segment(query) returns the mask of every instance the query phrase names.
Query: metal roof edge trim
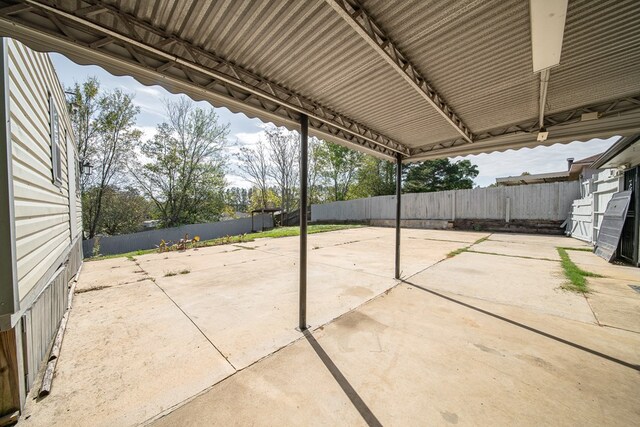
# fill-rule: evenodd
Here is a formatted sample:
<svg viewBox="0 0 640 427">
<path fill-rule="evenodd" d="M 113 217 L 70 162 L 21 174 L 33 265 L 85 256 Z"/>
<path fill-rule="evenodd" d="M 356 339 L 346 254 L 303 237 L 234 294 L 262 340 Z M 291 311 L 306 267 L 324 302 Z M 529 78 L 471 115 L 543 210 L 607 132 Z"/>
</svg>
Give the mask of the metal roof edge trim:
<svg viewBox="0 0 640 427">
<path fill-rule="evenodd" d="M 541 179 L 554 178 L 569 177 L 570 174 L 569 171 L 563 171 L 559 172 L 555 172 L 536 174 L 502 177 L 496 178 L 496 183 L 502 183 L 516 181 L 532 181 Z"/>
<path fill-rule="evenodd" d="M 579 141 L 585 141 L 596 138 L 606 138 L 617 135 L 628 136 L 640 133 L 640 108 L 613 116 L 592 121 L 558 125 L 547 128 L 551 136 L 546 141 L 540 142 L 536 140 L 536 133 L 521 132 L 484 139 L 473 143 L 430 152 L 417 154 L 403 160 L 404 164 L 418 161 L 442 158 L 472 155 L 506 151 L 510 149 L 533 148 L 537 146 L 548 146 Z"/>
<path fill-rule="evenodd" d="M 626 136 L 622 137 L 617 141 L 607 150 L 598 157 L 591 165 L 592 168 L 598 169 L 613 158 L 617 156 L 627 148 L 639 140 L 640 140 L 640 134 L 636 134 L 634 135 Z"/>
</svg>

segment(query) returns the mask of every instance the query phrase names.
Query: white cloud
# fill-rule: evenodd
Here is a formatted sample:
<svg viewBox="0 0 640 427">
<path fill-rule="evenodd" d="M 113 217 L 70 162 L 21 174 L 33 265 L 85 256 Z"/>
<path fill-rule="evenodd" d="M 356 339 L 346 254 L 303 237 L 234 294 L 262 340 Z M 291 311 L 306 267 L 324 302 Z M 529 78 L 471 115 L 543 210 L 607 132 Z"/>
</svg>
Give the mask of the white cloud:
<svg viewBox="0 0 640 427">
<path fill-rule="evenodd" d="M 156 132 L 156 127 L 154 126 L 137 126 L 137 129 L 141 130 L 143 135 L 142 136 L 142 141 L 147 141 L 151 139 L 155 136 Z"/>
<path fill-rule="evenodd" d="M 260 131 L 258 132 L 254 132 L 250 133 L 246 132 L 239 132 L 232 135 L 230 140 L 240 147 L 251 147 L 256 145 L 260 139 L 264 140 L 266 135 L 264 131 Z"/>
<path fill-rule="evenodd" d="M 159 86 L 151 86 L 139 85 L 136 89 L 136 93 L 141 93 L 146 95 L 151 96 L 158 98 L 166 97 L 168 95 L 167 91 L 162 88 Z"/>
<path fill-rule="evenodd" d="M 133 104 L 139 107 L 142 114 L 146 114 L 155 116 L 160 117 L 163 119 L 165 118 L 165 114 L 164 105 L 161 99 L 153 100 L 155 99 L 146 100 L 142 97 L 137 96 L 137 93 L 133 100 Z"/>
<path fill-rule="evenodd" d="M 249 189 L 252 185 L 242 177 L 236 174 L 232 173 L 227 173 L 225 176 L 228 186 L 233 187 L 237 187 Z"/>
</svg>

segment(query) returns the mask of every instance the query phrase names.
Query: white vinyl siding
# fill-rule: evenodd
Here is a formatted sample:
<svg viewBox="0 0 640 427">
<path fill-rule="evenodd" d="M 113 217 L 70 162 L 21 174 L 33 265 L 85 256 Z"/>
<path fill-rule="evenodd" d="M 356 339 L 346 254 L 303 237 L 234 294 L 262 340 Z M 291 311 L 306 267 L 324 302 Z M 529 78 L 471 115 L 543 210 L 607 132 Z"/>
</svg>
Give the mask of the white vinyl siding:
<svg viewBox="0 0 640 427">
<path fill-rule="evenodd" d="M 61 148 L 62 142 L 64 138 L 63 133 L 60 128 L 60 122 L 58 110 L 56 106 L 55 98 L 50 95 L 49 102 L 49 111 L 50 129 L 51 147 L 52 169 L 52 175 L 53 183 L 57 186 L 62 186 Z"/>
<path fill-rule="evenodd" d="M 68 162 L 66 145 L 59 145 L 59 173 L 57 173 L 52 142 L 49 101 L 54 104 L 58 115 L 59 144 L 65 144 L 66 138 L 72 138 L 70 123 L 67 116 L 64 93 L 47 55 L 30 50 L 20 43 L 10 39 L 6 42 L 8 47 L 9 97 L 10 122 L 13 163 L 14 201 L 16 225 L 16 249 L 19 295 L 21 300 L 41 280 L 54 263 L 69 247 L 72 241 L 70 221 L 78 222 L 77 230 L 81 230 L 79 215 L 70 218 L 70 196 L 81 213 L 79 197 L 75 191 L 69 195 L 68 166 L 75 167 L 75 158 Z"/>
</svg>

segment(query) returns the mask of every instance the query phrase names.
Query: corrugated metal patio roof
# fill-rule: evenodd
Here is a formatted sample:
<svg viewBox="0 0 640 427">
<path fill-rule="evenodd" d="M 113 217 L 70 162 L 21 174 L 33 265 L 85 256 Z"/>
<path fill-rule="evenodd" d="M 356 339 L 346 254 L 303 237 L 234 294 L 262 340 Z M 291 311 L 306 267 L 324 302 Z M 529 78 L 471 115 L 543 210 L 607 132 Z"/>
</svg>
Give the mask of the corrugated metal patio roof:
<svg viewBox="0 0 640 427">
<path fill-rule="evenodd" d="M 543 124 L 539 123 L 541 77 L 533 72 L 529 3 L 521 0 L 484 1 L 354 0 L 267 1 L 139 0 L 40 0 L 0 1 L 0 34 L 18 39 L 38 50 L 58 51 L 83 64 L 98 64 L 113 73 L 132 75 L 144 84 L 156 84 L 263 120 L 297 129 L 301 113 L 309 116 L 310 134 L 392 159 L 399 152 L 406 161 L 487 152 L 640 132 L 640 26 L 635 22 L 640 14 L 640 2 L 633 0 L 607 1 L 569 0 L 560 65 L 551 68 Z M 545 142 L 535 140 L 542 125 L 550 132 Z M 583 121 L 582 113 L 599 112 L 597 120 Z"/>
</svg>

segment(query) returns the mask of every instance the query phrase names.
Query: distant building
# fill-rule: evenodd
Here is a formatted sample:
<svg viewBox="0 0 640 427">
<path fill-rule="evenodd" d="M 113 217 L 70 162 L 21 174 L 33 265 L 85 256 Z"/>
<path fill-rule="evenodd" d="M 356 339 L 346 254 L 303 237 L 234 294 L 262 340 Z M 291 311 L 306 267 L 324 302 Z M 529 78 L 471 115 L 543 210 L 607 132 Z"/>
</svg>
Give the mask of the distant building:
<svg viewBox="0 0 640 427">
<path fill-rule="evenodd" d="M 27 393 L 47 355 L 52 341 L 67 307 L 69 283 L 81 266 L 82 230 L 81 200 L 79 186 L 80 170 L 74 138 L 64 93 L 48 55 L 36 52 L 14 40 L 0 38 L 0 133 L 2 140 L 0 147 L 0 278 L 0 389 L 0 405 L 3 409 L 3 415 L 21 410 Z"/>
<path fill-rule="evenodd" d="M 223 213 L 220 218 L 220 221 L 225 221 L 251 217 L 251 214 L 245 212 L 241 212 L 237 211 L 232 215 L 225 213 Z"/>
<path fill-rule="evenodd" d="M 160 223 L 160 220 L 144 220 L 142 224 L 142 228 L 143 230 L 154 229 L 158 227 Z"/>
<path fill-rule="evenodd" d="M 525 185 L 555 182 L 574 181 L 588 179 L 599 171 L 592 168 L 592 164 L 602 153 L 576 161 L 572 158 L 567 158 L 567 170 L 563 171 L 538 174 L 525 174 L 518 176 L 501 177 L 496 179 L 496 184 L 499 186 Z"/>
</svg>

